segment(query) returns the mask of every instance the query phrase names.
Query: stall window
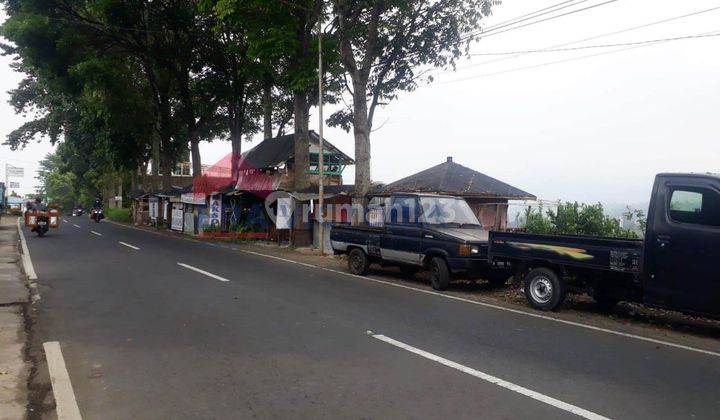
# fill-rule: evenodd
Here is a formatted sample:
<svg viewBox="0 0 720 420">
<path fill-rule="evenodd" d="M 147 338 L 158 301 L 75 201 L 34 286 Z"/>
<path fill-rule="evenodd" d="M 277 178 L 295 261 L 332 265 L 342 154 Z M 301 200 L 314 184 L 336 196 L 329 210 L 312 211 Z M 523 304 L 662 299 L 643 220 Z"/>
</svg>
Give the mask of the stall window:
<svg viewBox="0 0 720 420">
<path fill-rule="evenodd" d="M 671 219 L 676 222 L 718 227 L 720 224 L 720 194 L 712 190 L 701 188 L 695 188 L 685 187 L 672 190 L 669 207 L 669 214 Z"/>
</svg>

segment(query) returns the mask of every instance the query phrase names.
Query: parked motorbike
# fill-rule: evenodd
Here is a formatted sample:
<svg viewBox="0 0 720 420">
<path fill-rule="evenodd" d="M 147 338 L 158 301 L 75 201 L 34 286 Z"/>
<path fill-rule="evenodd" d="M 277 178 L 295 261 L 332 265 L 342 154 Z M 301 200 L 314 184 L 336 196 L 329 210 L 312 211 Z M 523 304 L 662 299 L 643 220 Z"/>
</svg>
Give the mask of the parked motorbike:
<svg viewBox="0 0 720 420">
<path fill-rule="evenodd" d="M 91 214 L 90 215 L 91 219 L 98 223 L 103 219 L 105 218 L 104 214 L 102 209 L 97 208 L 91 210 Z"/>
</svg>

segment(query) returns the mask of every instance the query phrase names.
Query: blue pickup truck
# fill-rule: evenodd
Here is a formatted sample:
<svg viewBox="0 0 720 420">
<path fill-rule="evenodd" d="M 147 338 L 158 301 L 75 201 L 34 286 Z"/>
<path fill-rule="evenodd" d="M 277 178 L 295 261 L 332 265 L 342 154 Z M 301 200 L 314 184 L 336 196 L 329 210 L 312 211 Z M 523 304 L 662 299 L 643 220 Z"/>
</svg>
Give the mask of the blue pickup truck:
<svg viewBox="0 0 720 420">
<path fill-rule="evenodd" d="M 336 254 L 347 254 L 349 272 L 360 275 L 365 274 L 372 262 L 386 266 L 397 266 L 408 276 L 422 270 L 429 270 L 431 286 L 437 290 L 445 290 L 455 275 L 467 279 L 486 279 L 494 285 L 503 285 L 512 273 L 503 265 L 491 265 L 488 261 L 488 231 L 484 230 L 472 210 L 464 199 L 450 196 L 427 194 L 396 193 L 369 211 L 380 215 L 373 226 L 334 226 L 330 235 L 333 249 Z"/>
</svg>

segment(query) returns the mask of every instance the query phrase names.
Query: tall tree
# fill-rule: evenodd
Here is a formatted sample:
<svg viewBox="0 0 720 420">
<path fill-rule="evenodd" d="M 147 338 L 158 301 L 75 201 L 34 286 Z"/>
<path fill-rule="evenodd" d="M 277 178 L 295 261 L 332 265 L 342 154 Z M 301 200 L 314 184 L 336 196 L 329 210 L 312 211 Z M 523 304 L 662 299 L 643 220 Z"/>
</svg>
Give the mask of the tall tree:
<svg viewBox="0 0 720 420">
<path fill-rule="evenodd" d="M 356 201 L 364 203 L 371 184 L 370 161 L 370 136 L 377 106 L 395 99 L 400 91 L 414 91 L 425 74 L 422 69 L 452 66 L 468 47 L 474 37 L 465 35 L 477 28 L 482 17 L 490 13 L 491 0 L 449 0 L 427 1 L 389 0 L 332 0 L 333 14 L 336 21 L 340 56 L 349 82 L 345 84 L 352 99 L 352 106 L 342 110 L 331 116 L 330 123 L 348 129 L 352 125 L 355 141 L 355 175 Z M 360 222 L 358 216 L 353 222 Z"/>
</svg>

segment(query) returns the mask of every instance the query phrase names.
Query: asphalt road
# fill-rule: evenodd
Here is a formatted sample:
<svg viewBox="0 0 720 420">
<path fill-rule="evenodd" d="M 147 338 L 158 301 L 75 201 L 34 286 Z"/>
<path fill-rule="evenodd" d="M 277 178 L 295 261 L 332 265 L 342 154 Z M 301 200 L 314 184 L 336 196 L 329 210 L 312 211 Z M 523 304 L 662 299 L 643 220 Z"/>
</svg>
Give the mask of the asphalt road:
<svg viewBox="0 0 720 420">
<path fill-rule="evenodd" d="M 614 418 L 718 418 L 720 414 L 720 357 L 674 348 L 416 292 L 334 272 L 105 223 L 95 224 L 85 218 L 66 217 L 60 229 L 40 238 L 24 230 L 42 293 L 34 336 L 40 341 L 59 341 L 81 413 L 85 419 L 226 418 L 571 418 L 599 416 Z"/>
</svg>

